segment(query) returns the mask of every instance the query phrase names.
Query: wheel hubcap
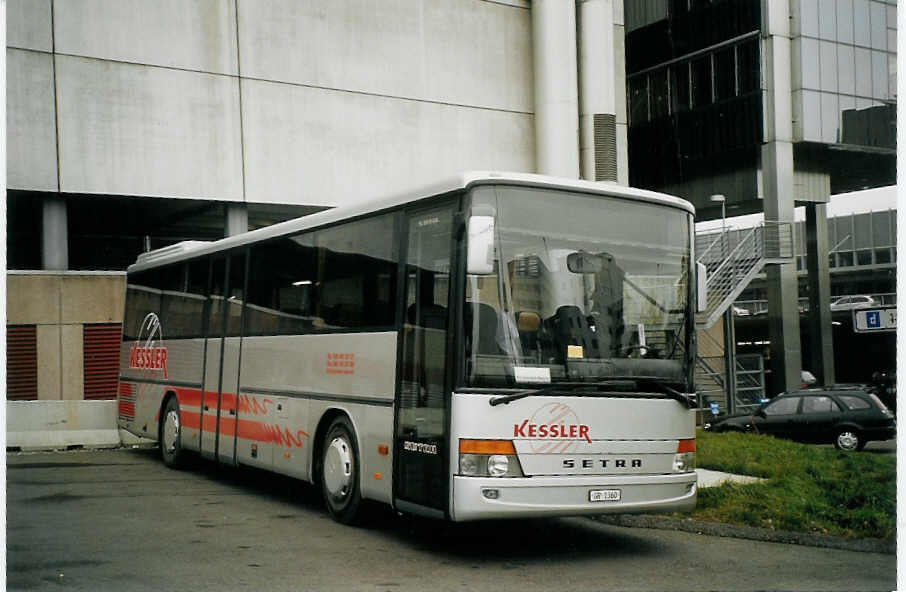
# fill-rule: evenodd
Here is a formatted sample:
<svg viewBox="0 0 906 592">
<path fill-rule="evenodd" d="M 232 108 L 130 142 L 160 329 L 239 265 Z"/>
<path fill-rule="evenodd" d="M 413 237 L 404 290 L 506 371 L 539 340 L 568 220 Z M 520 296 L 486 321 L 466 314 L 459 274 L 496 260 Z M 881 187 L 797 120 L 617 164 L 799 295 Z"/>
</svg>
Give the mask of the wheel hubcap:
<svg viewBox="0 0 906 592">
<path fill-rule="evenodd" d="M 169 454 L 175 451 L 179 435 L 180 426 L 178 413 L 174 410 L 170 410 L 166 416 L 163 431 L 163 444 L 165 449 Z"/>
<path fill-rule="evenodd" d="M 839 446 L 843 449 L 848 450 L 852 450 L 856 448 L 858 444 L 858 438 L 851 432 L 844 432 L 839 434 L 837 439 Z"/>
<path fill-rule="evenodd" d="M 329 444 L 325 452 L 324 461 L 324 479 L 327 490 L 334 498 L 343 498 L 349 493 L 353 476 L 353 459 L 351 447 L 343 437 L 336 437 Z"/>
</svg>

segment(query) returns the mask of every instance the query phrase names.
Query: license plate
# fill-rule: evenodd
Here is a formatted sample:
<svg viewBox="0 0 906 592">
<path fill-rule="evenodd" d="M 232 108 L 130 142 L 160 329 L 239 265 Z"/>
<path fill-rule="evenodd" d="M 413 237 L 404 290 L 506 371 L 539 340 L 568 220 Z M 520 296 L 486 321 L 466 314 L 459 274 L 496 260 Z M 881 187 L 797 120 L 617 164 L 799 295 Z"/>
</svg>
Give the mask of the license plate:
<svg viewBox="0 0 906 592">
<path fill-rule="evenodd" d="M 621 490 L 617 489 L 608 489 L 604 490 L 589 490 L 589 502 L 595 502 L 620 501 L 621 497 Z"/>
</svg>

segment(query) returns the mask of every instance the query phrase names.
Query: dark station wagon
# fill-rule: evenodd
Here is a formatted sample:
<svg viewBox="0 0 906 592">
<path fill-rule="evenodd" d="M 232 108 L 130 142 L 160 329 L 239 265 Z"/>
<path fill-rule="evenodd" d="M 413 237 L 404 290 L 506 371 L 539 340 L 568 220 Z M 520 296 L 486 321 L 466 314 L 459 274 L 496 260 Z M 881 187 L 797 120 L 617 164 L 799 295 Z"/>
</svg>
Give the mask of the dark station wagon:
<svg viewBox="0 0 906 592">
<path fill-rule="evenodd" d="M 752 413 L 716 418 L 702 427 L 713 432 L 727 432 L 731 431 L 761 433 L 808 443 L 832 443 L 840 450 L 861 450 L 868 441 L 895 438 L 895 420 L 893 414 L 877 396 L 859 388 L 834 387 L 806 389 L 782 394 L 763 404 Z"/>
</svg>

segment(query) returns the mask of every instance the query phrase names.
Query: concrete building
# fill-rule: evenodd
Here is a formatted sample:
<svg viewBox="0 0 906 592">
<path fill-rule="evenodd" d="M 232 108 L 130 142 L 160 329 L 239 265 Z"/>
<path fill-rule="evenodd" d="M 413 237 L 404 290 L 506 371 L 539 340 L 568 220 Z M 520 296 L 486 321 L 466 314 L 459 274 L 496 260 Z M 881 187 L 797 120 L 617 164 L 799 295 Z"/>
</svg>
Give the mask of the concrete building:
<svg viewBox="0 0 906 592">
<path fill-rule="evenodd" d="M 387 194 L 470 168 L 538 172 L 627 183 L 623 0 L 399 0 L 392 2 L 296 0 L 8 0 L 7 48 L 8 178 L 8 301 L 8 333 L 26 368 L 63 367 L 63 382 L 38 371 L 34 388 L 16 396 L 42 399 L 81 398 L 86 352 L 82 335 L 96 323 L 119 322 L 115 305 L 102 319 L 91 313 L 97 294 L 65 289 L 75 275 L 120 298 L 122 290 L 107 283 L 109 277 L 76 272 L 121 271 L 143 251 L 186 239 L 213 239 L 329 207 Z M 49 283 L 76 313 L 64 315 L 31 301 Z"/>
</svg>

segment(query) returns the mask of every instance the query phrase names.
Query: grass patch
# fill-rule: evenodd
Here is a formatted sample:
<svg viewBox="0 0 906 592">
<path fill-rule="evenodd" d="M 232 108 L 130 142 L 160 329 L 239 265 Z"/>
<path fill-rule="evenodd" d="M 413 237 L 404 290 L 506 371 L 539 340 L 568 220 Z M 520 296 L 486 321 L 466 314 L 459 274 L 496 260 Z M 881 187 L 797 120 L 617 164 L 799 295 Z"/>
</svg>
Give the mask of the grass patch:
<svg viewBox="0 0 906 592">
<path fill-rule="evenodd" d="M 842 452 L 832 448 L 807 445 L 760 435 L 736 433 L 716 434 L 699 430 L 697 437 L 697 465 L 702 468 L 762 477 L 769 481 L 747 485 L 728 483 L 718 487 L 699 489 L 697 506 L 691 515 L 696 519 L 753 526 L 771 529 L 858 538 L 892 539 L 895 535 L 896 507 L 895 457 L 868 453 Z"/>
</svg>

